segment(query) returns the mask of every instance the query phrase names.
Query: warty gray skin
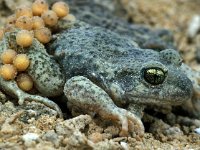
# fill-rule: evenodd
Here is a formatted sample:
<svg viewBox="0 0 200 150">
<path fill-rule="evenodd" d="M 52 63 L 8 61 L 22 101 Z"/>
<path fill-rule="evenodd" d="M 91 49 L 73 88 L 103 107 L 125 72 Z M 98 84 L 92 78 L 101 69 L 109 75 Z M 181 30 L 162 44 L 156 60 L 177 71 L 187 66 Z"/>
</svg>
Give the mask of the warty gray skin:
<svg viewBox="0 0 200 150">
<path fill-rule="evenodd" d="M 128 131 L 133 131 L 138 134 L 142 134 L 144 129 L 140 120 L 144 106 L 150 104 L 163 105 L 167 104 L 174 105 L 182 104 L 191 98 L 192 94 L 192 83 L 180 69 L 181 63 L 181 59 L 177 51 L 169 49 L 161 52 L 157 52 L 149 49 L 140 49 L 137 44 L 126 38 L 121 37 L 117 34 L 102 28 L 85 25 L 80 27 L 75 27 L 64 32 L 52 43 L 50 49 L 55 50 L 54 56 L 61 66 L 66 78 L 64 93 L 68 99 L 68 104 L 71 109 L 77 109 L 87 113 L 95 112 L 104 118 L 107 118 L 120 121 L 122 125 L 121 135 L 127 135 Z M 147 82 L 144 78 L 144 68 L 159 68 L 165 71 L 166 76 L 164 82 L 157 85 L 153 85 Z"/>
<path fill-rule="evenodd" d="M 120 35 L 99 27 L 95 27 L 82 23 L 78 24 L 62 33 L 49 47 L 51 54 L 54 50 L 54 60 L 46 51 L 43 45 L 35 39 L 32 46 L 21 50 L 15 43 L 15 32 L 7 33 L 0 45 L 0 53 L 9 48 L 12 47 L 22 53 L 26 53 L 31 60 L 31 64 L 28 69 L 27 72 L 33 79 L 36 88 L 43 96 L 48 97 L 61 95 L 63 91 L 68 99 L 68 105 L 70 109 L 82 111 L 84 113 L 95 114 L 99 114 L 102 118 L 120 121 L 122 127 L 120 135 L 125 136 L 129 133 L 143 135 L 144 131 L 143 125 L 141 121 L 143 107 L 149 104 L 155 104 L 162 105 L 164 104 L 177 105 L 185 102 L 192 97 L 192 83 L 180 69 L 181 63 L 181 59 L 177 51 L 168 49 L 161 52 L 157 52 L 149 49 L 140 49 L 137 44 L 127 38 L 120 37 Z M 19 89 L 15 81 L 6 81 L 0 78 L 1 89 L 18 98 L 20 105 L 25 100 L 34 100 L 45 104 L 57 110 L 61 116 L 60 108 L 54 103 L 46 98 L 39 96 L 26 93 Z M 157 85 L 149 84 L 144 78 L 144 68 L 158 68 L 163 71 L 165 76 L 164 81 Z M 60 65 L 55 62 L 58 61 Z"/>
<path fill-rule="evenodd" d="M 123 7 L 120 2 L 116 1 L 108 0 L 69 0 L 64 0 L 69 4 L 70 8 L 70 12 L 75 15 L 77 19 L 86 22 L 91 25 L 106 28 L 121 35 L 129 38 L 136 42 L 142 49 L 151 49 L 159 51 L 166 49 L 176 49 L 173 37 L 173 33 L 167 30 L 163 29 L 159 29 L 153 30 L 147 27 L 140 24 L 139 25 L 132 23 L 131 24 L 127 22 L 127 19 L 124 19 L 124 11 Z M 200 73 L 192 69 L 187 65 L 183 64 L 181 68 L 192 82 L 193 84 L 193 94 L 192 99 L 183 105 L 180 105 L 185 109 L 186 113 L 193 117 L 200 119 L 200 88 L 199 84 L 200 78 Z"/>
<path fill-rule="evenodd" d="M 9 49 L 13 49 L 17 51 L 17 53 L 22 53 L 26 54 L 29 58 L 30 60 L 30 64 L 27 70 L 27 74 L 28 74 L 32 77 L 34 84 L 35 88 L 41 93 L 42 96 L 37 95 L 31 95 L 21 90 L 18 86 L 15 80 L 11 80 L 7 81 L 0 77 L 0 89 L 5 92 L 9 95 L 18 98 L 18 102 L 20 105 L 24 103 L 25 100 L 32 101 L 42 102 L 44 104 L 56 110 L 57 111 L 59 116 L 62 117 L 62 113 L 58 105 L 52 101 L 45 97 L 47 96 L 49 97 L 56 96 L 62 94 L 62 92 L 65 80 L 64 79 L 64 75 L 62 74 L 59 66 L 51 56 L 47 53 L 45 48 L 44 47 L 40 42 L 35 39 L 34 39 L 32 44 L 30 47 L 24 48 L 18 46 L 16 42 L 16 35 L 18 31 L 18 30 L 15 31 L 9 32 L 5 34 L 3 39 L 0 43 L 0 56 L 5 50 Z M 3 65 L 2 61 L 0 59 L 0 65 Z M 20 73 L 19 71 L 18 74 Z"/>
</svg>

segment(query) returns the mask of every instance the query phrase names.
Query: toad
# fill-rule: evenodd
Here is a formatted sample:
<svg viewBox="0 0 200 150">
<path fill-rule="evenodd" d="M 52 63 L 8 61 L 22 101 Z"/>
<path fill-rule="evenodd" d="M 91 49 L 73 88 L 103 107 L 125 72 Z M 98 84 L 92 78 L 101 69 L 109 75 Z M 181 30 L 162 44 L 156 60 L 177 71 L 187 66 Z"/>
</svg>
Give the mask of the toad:
<svg viewBox="0 0 200 150">
<path fill-rule="evenodd" d="M 182 59 L 176 50 L 168 49 L 159 52 L 149 49 L 140 49 L 137 44 L 130 40 L 108 30 L 98 27 L 93 27 L 89 25 L 84 25 L 82 26 L 78 26 L 65 31 L 51 44 L 50 50 L 55 50 L 54 53 L 55 58 L 59 63 L 65 76 L 66 82 L 64 88 L 64 93 L 68 100 L 68 105 L 70 109 L 88 113 L 95 113 L 106 119 L 117 120 L 122 124 L 121 135 L 127 135 L 128 131 L 138 132 L 138 134 L 142 134 L 144 131 L 142 123 L 140 119 L 142 115 L 142 111 L 147 104 L 166 105 L 176 105 L 184 103 L 192 97 L 192 83 L 182 70 L 181 71 Z"/>
<path fill-rule="evenodd" d="M 68 107 L 73 111 L 79 111 L 83 113 L 87 113 L 92 115 L 97 114 L 103 118 L 118 121 L 122 125 L 120 136 L 127 136 L 129 132 L 138 135 L 143 135 L 144 129 L 141 119 L 143 108 L 151 104 L 162 105 L 178 105 L 184 103 L 192 97 L 193 86 L 191 81 L 181 69 L 182 60 L 177 51 L 171 49 L 167 49 L 159 52 L 149 49 L 141 49 L 137 44 L 128 38 L 122 37 L 118 34 L 100 27 L 94 27 L 84 23 L 73 26 L 62 33 L 50 44 L 49 50 L 53 56 L 49 55 L 43 45 L 34 39 L 32 46 L 21 50 L 30 58 L 31 62 L 27 72 L 33 79 L 36 89 L 40 92 L 42 96 L 32 95 L 24 92 L 18 88 L 15 81 L 6 81 L 0 77 L 1 89 L 18 98 L 21 105 L 24 100 L 34 100 L 45 104 L 57 110 L 61 117 L 61 111 L 57 105 L 46 97 L 58 96 L 64 93 L 68 100 Z M 15 33 L 7 33 L 0 45 L 0 54 L 6 48 L 10 46 L 17 47 L 14 40 Z"/>
</svg>

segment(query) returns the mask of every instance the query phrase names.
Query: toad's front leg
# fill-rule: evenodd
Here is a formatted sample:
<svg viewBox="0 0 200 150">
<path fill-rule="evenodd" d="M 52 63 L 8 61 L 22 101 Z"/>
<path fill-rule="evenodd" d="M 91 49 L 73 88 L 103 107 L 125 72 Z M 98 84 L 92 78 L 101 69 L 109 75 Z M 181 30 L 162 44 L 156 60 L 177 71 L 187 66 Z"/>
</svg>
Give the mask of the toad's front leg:
<svg viewBox="0 0 200 150">
<path fill-rule="evenodd" d="M 128 131 L 134 132 L 138 135 L 143 135 L 144 133 L 144 128 L 142 123 L 140 119 L 134 114 L 124 109 L 117 107 L 107 93 L 88 79 L 82 76 L 75 76 L 67 81 L 64 88 L 64 92 L 66 96 L 68 99 L 68 103 L 72 108 L 74 107 L 79 109 L 83 109 L 83 112 L 89 113 L 94 112 L 98 114 L 103 118 L 108 119 L 120 121 L 122 128 L 120 135 L 122 136 L 126 136 L 128 135 Z"/>
<path fill-rule="evenodd" d="M 21 106 L 25 100 L 32 101 L 34 101 L 42 103 L 47 106 L 57 111 L 60 118 L 61 116 L 62 118 L 62 113 L 58 105 L 52 101 L 47 98 L 41 97 L 43 96 L 35 95 L 31 95 L 27 93 L 26 93 L 20 89 L 19 88 L 17 85 L 17 84 L 14 80 L 8 81 L 7 81 L 0 77 L 0 88 L 10 95 L 11 95 L 18 98 L 19 99 L 18 102 Z"/>
</svg>

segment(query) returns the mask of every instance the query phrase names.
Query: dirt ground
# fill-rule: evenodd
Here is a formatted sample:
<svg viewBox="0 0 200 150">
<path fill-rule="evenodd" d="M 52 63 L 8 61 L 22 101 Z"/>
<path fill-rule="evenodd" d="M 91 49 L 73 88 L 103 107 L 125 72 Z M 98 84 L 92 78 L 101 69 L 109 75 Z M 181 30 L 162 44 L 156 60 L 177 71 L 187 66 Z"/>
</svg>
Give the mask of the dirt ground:
<svg viewBox="0 0 200 150">
<path fill-rule="evenodd" d="M 119 137 L 119 132 L 120 130 L 118 125 L 108 121 L 103 121 L 97 117 L 93 119 L 88 115 L 81 115 L 76 117 L 72 119 L 65 120 L 57 118 L 54 111 L 43 105 L 33 102 L 25 104 L 21 106 L 17 106 L 9 101 L 4 104 L 0 104 L 0 124 L 1 128 L 0 133 L 0 149 L 12 149 L 16 150 L 21 149 L 30 149 L 28 150 L 43 149 L 49 150 L 58 149 L 93 149 L 97 150 L 106 149 L 122 149 L 126 150 L 131 149 L 145 150 L 156 149 L 170 150 L 179 149 L 199 149 L 200 141 L 200 136 L 193 132 L 186 133 L 189 128 L 185 127 L 185 131 L 180 130 L 178 127 L 171 127 L 167 125 L 161 120 L 157 120 L 151 125 L 152 133 L 145 133 L 144 137 Z M 165 135 L 164 131 L 168 130 L 169 134 Z"/>
<path fill-rule="evenodd" d="M 154 149 L 171 150 L 177 149 L 184 150 L 192 149 L 196 150 L 200 149 L 200 134 L 195 133 L 194 129 L 200 125 L 200 120 L 195 120 L 197 126 L 191 125 L 186 126 L 178 124 L 168 125 L 175 117 L 172 113 L 165 117 L 154 117 L 146 115 L 143 119 L 146 130 L 144 137 L 119 137 L 120 128 L 118 124 L 108 121 L 102 120 L 97 116 L 93 119 L 88 115 L 82 115 L 64 120 L 57 117 L 55 111 L 41 104 L 33 102 L 27 102 L 21 106 L 17 105 L 17 101 L 11 98 L 7 99 L 2 99 L 0 103 L 0 150 L 9 149 L 16 150 L 21 149 L 36 150 L 42 149 L 46 150 L 61 149 L 93 149 L 97 150 L 110 149 L 122 149 L 126 150 L 130 149 L 143 150 L 150 150 Z M 123 10 L 123 14 L 118 14 L 126 19 L 130 22 L 148 25 L 153 28 L 165 28 L 174 32 L 176 45 L 183 57 L 185 62 L 194 68 L 200 70 L 197 53 L 200 49 L 199 41 L 200 37 L 198 33 L 192 39 L 188 39 L 187 32 L 188 25 L 193 16 L 200 14 L 200 8 L 199 10 L 200 1 L 196 0 L 117 0 L 120 6 L 119 8 Z M 24 3 L 23 0 L 14 1 L 0 0 L 0 26 L 5 23 L 7 15 L 11 14 L 16 4 Z"/>
</svg>

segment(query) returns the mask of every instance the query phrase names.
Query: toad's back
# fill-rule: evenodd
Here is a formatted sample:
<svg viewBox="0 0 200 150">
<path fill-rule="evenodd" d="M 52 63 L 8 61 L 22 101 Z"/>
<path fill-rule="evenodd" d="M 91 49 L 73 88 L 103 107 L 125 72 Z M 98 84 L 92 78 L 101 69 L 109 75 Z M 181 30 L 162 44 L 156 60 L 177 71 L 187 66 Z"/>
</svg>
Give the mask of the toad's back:
<svg viewBox="0 0 200 150">
<path fill-rule="evenodd" d="M 180 69 L 181 59 L 177 51 L 173 50 L 166 50 L 159 52 L 148 49 L 141 49 L 130 39 L 122 37 L 118 34 L 99 27 L 93 27 L 84 23 L 82 24 L 78 23 L 71 28 L 63 32 L 51 45 L 50 50 L 55 50 L 54 55 L 58 60 L 64 73 L 66 80 L 76 76 L 83 76 L 87 78 L 107 92 L 110 95 L 116 95 L 116 90 L 120 91 L 117 94 L 120 99 L 126 100 L 136 103 L 158 103 L 158 101 L 162 101 L 162 103 L 172 103 L 177 104 L 188 99 L 191 95 L 191 82 L 187 77 Z"/>
<path fill-rule="evenodd" d="M 64 32 L 52 45 L 52 49 L 56 49 L 55 54 L 59 59 L 60 62 L 63 66 L 66 74 L 69 78 L 76 75 L 83 75 L 88 76 L 92 74 L 100 74 L 108 79 L 110 79 L 114 77 L 116 71 L 121 69 L 125 67 L 126 68 L 131 68 L 133 69 L 139 65 L 143 62 L 153 59 L 155 60 L 159 59 L 158 56 L 158 52 L 151 50 L 146 50 L 138 48 L 137 44 L 131 40 L 126 38 L 121 37 L 117 34 L 103 28 L 87 26 L 82 26 L 84 27 L 73 28 Z"/>
</svg>

